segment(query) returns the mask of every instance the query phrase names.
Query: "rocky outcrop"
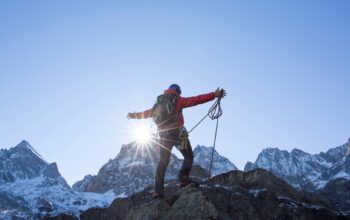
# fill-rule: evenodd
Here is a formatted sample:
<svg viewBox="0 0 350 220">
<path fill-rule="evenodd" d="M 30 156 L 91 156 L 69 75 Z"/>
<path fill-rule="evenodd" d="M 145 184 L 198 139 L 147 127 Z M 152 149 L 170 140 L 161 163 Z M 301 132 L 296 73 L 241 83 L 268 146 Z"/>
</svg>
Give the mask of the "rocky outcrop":
<svg viewBox="0 0 350 220">
<path fill-rule="evenodd" d="M 152 190 L 148 188 L 127 198 L 117 199 L 107 208 L 90 209 L 82 213 L 79 217 L 83 220 L 87 220 L 98 219 L 102 220 L 145 219 L 149 220 L 156 219 L 255 219 L 346 219 L 346 217 L 332 211 L 329 205 L 321 200 L 296 190 L 290 186 L 285 182 L 266 171 L 261 169 L 257 169 L 249 172 L 233 171 L 219 175 L 210 179 L 198 188 L 191 185 L 184 188 L 179 189 L 174 182 L 169 182 L 166 187 L 166 199 L 152 199 Z"/>
<path fill-rule="evenodd" d="M 350 180 L 343 178 L 338 178 L 327 183 L 325 187 L 319 190 L 318 191 L 319 195 L 325 200 L 329 201 L 333 208 L 338 211 L 350 213 Z"/>
</svg>

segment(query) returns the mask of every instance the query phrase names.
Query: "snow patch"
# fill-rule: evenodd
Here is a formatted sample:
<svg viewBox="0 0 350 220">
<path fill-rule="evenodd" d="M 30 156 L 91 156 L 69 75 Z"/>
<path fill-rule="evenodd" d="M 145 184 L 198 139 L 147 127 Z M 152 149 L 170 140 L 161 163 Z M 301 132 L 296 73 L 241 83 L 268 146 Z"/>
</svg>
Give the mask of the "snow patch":
<svg viewBox="0 0 350 220">
<path fill-rule="evenodd" d="M 125 198 L 129 196 L 123 192 L 123 193 L 120 194 L 115 197 L 117 198 Z"/>
<path fill-rule="evenodd" d="M 264 188 L 262 189 L 253 189 L 248 191 L 250 192 L 248 193 L 253 194 L 254 197 L 257 197 L 261 191 L 262 192 L 266 191 L 266 189 Z"/>
<path fill-rule="evenodd" d="M 350 180 L 350 174 L 349 174 L 344 171 L 340 171 L 340 172 L 333 176 L 331 179 L 344 178 Z"/>
</svg>

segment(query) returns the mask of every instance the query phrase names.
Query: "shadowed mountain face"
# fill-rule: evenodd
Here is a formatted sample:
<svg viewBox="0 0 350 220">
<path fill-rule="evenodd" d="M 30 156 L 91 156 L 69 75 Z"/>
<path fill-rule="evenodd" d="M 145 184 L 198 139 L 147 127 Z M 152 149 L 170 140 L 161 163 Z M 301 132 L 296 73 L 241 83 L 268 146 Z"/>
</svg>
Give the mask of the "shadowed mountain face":
<svg viewBox="0 0 350 220">
<path fill-rule="evenodd" d="M 64 179 L 61 176 L 58 171 L 56 163 L 48 164 L 31 146 L 28 142 L 23 141 L 15 147 L 8 150 L 1 149 L 0 154 L 0 183 L 10 183 L 19 180 L 29 179 L 41 176 L 56 178 L 60 178 L 63 184 L 68 186 Z"/>
<path fill-rule="evenodd" d="M 317 191 L 317 192 L 325 201 L 329 201 L 329 202 L 333 207 L 336 210 L 350 213 L 350 180 L 343 178 L 338 178 L 328 182 L 325 187 Z"/>
<path fill-rule="evenodd" d="M 153 200 L 150 187 L 127 198 L 117 199 L 107 208 L 95 208 L 87 210 L 80 215 L 81 220 L 87 220 L 98 219 L 102 220 L 143 219 L 238 219 L 343 219 L 346 217 L 338 215 L 330 209 L 327 204 L 318 199 L 302 193 L 289 186 L 286 182 L 261 169 L 257 169 L 249 172 L 233 171 L 213 177 L 206 182 L 208 189 L 206 189 L 206 185 L 196 188 L 191 185 L 180 189 L 170 181 L 166 188 L 166 199 Z"/>
<path fill-rule="evenodd" d="M 269 148 L 265 149 L 259 154 L 257 159 L 254 163 L 248 162 L 243 170 L 248 171 L 257 168 L 262 168 L 270 171 L 277 176 L 280 177 L 296 188 L 312 191 L 322 188 L 330 181 L 339 178 L 345 178 L 350 179 L 350 156 L 348 153 L 348 144 L 343 145 L 329 150 L 327 152 L 314 155 L 295 149 L 289 152 L 275 148 Z"/>
<path fill-rule="evenodd" d="M 141 147 L 134 143 L 123 146 L 116 158 L 107 162 L 100 170 L 97 176 L 93 176 L 89 175 L 85 176 L 83 180 L 79 181 L 73 185 L 73 189 L 79 191 L 104 193 L 112 189 L 116 196 L 123 197 L 142 190 L 146 187 L 154 184 L 155 174 L 159 159 L 159 148 L 154 146 L 150 147 Z M 208 171 L 203 170 L 203 167 L 209 167 L 209 161 L 211 158 L 212 148 L 208 147 L 198 146 L 194 150 L 194 164 L 191 175 L 201 179 L 206 178 Z M 221 156 L 215 150 L 214 155 L 213 170 L 215 174 L 227 172 L 228 171 L 238 169 L 228 159 Z M 172 153 L 170 163 L 167 169 L 166 178 L 167 180 L 176 179 L 183 161 L 173 154 Z"/>
<path fill-rule="evenodd" d="M 8 150 L 4 149 L 0 150 L 0 219 L 39 219 L 44 216 L 56 215 L 57 213 L 66 212 L 77 214 L 82 210 L 96 206 L 107 206 L 115 198 L 110 196 L 75 192 L 71 189 L 59 172 L 56 163 L 47 163 L 34 149 L 28 142 L 23 141 L 18 145 Z"/>
</svg>

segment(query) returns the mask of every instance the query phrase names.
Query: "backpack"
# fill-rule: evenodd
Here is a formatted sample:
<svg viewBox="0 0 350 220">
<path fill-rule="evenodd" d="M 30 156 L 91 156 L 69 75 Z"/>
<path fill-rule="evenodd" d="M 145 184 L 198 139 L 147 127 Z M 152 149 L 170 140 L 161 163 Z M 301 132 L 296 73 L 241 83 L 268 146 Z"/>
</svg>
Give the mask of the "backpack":
<svg viewBox="0 0 350 220">
<path fill-rule="evenodd" d="M 176 105 L 178 99 L 178 95 L 176 94 L 162 94 L 157 97 L 157 100 L 152 109 L 152 116 L 153 120 L 157 126 L 163 126 L 172 124 L 177 122 Z"/>
</svg>

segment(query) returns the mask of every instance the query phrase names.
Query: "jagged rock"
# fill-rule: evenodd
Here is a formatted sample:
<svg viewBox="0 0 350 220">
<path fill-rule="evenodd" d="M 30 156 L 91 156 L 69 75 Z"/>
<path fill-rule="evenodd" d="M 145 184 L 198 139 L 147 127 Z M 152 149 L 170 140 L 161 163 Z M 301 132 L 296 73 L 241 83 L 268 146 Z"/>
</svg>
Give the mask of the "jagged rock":
<svg viewBox="0 0 350 220">
<path fill-rule="evenodd" d="M 92 209 L 82 213 L 80 217 L 83 220 L 98 219 L 102 220 L 139 219 L 240 219 L 329 219 L 345 219 L 346 217 L 338 214 L 331 210 L 328 204 L 317 198 L 296 190 L 290 186 L 284 181 L 261 169 L 259 169 L 249 172 L 233 171 L 222 174 L 212 178 L 199 188 L 191 186 L 180 189 L 173 183 L 168 183 L 166 189 L 166 200 L 152 200 L 152 191 L 148 188 L 127 198 L 115 200 L 110 207 L 103 209 Z"/>
<path fill-rule="evenodd" d="M 166 216 L 170 208 L 170 204 L 165 200 L 163 199 L 159 199 L 161 200 L 156 200 L 152 202 L 139 206 L 141 207 L 133 208 L 131 209 L 126 217 L 126 220 L 132 220 L 136 219 L 145 220 L 154 220 L 163 219 L 163 216 Z"/>
<path fill-rule="evenodd" d="M 193 165 L 192 168 L 190 175 L 191 176 L 193 177 L 191 178 L 197 178 L 199 181 L 203 179 L 209 178 L 209 175 L 208 170 L 207 170 L 203 168 L 199 165 Z"/>
<path fill-rule="evenodd" d="M 53 178 L 57 178 L 60 177 L 60 172 L 59 174 L 58 168 L 56 163 L 52 163 L 50 164 L 46 167 L 45 168 L 43 172 L 43 175 L 47 177 Z"/>
<path fill-rule="evenodd" d="M 244 169 L 244 171 L 250 171 L 256 168 L 255 164 L 249 161 L 248 161 L 245 166 Z"/>
<path fill-rule="evenodd" d="M 48 213 L 52 211 L 53 211 L 54 208 L 52 203 L 47 200 L 48 199 L 42 198 L 38 198 L 36 201 L 37 204 L 37 208 L 40 212 L 44 212 Z"/>
<path fill-rule="evenodd" d="M 126 220 L 142 219 L 143 220 L 155 220 L 162 219 L 166 220 L 189 219 L 216 219 L 218 215 L 217 211 L 213 204 L 206 200 L 204 195 L 201 190 L 190 185 L 179 190 L 171 197 L 169 201 L 162 199 L 153 201 L 149 203 L 131 209 L 127 215 Z"/>
</svg>

